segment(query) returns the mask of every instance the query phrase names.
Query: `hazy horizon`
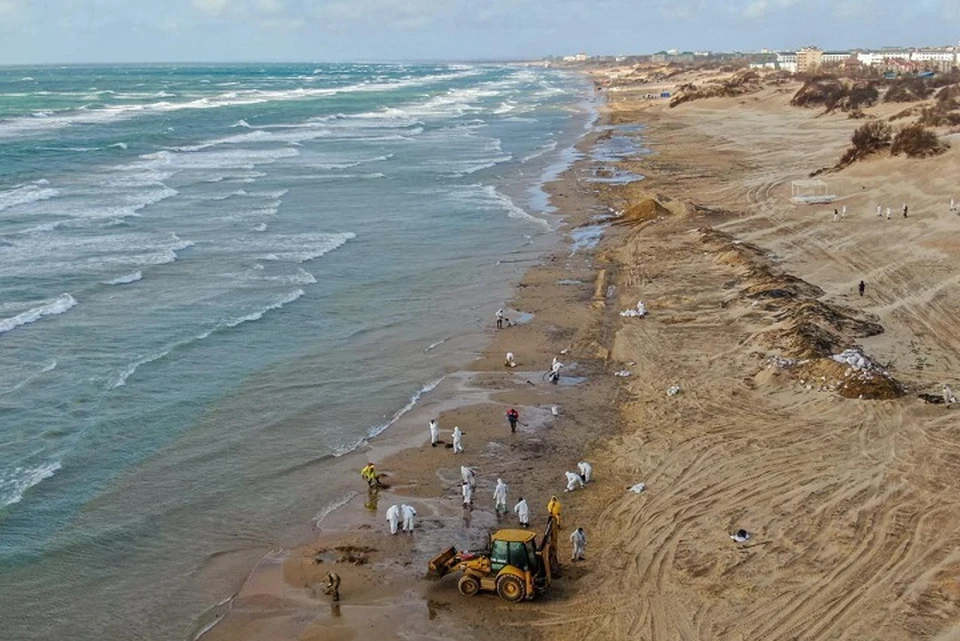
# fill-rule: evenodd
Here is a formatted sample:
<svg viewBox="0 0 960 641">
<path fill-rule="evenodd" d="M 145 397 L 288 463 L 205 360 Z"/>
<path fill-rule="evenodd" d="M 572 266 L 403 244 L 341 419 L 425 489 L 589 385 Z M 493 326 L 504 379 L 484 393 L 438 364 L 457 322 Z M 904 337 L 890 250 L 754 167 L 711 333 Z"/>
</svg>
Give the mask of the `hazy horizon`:
<svg viewBox="0 0 960 641">
<path fill-rule="evenodd" d="M 950 26 L 960 24 L 960 0 L 924 0 L 906 5 L 888 0 L 809 0 L 733 0 L 718 6 L 706 0 L 649 0 L 634 4 L 626 0 L 489 0 L 469 3 L 464 0 L 176 0 L 163 4 L 141 0 L 0 0 L 0 65 L 289 62 L 461 62 L 518 61 L 583 52 L 593 55 L 635 55 L 667 49 L 728 51 L 789 50 L 812 44 L 827 49 L 954 45 L 960 37 L 960 30 Z"/>
</svg>

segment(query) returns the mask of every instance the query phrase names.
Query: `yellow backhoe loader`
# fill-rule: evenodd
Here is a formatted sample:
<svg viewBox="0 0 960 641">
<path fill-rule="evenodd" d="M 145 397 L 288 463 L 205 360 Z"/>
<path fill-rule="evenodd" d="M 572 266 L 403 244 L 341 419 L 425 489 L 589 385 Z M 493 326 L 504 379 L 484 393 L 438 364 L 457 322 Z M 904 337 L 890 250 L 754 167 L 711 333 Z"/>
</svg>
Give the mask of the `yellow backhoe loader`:
<svg viewBox="0 0 960 641">
<path fill-rule="evenodd" d="M 515 602 L 534 598 L 548 589 L 552 578 L 559 566 L 555 536 L 556 526 L 554 518 L 550 517 L 539 545 L 535 532 L 519 529 L 503 529 L 491 534 L 489 549 L 477 552 L 459 551 L 454 547 L 450 547 L 429 562 L 429 571 L 441 577 L 453 572 L 462 571 L 458 586 L 460 593 L 470 597 L 481 591 L 495 592 L 506 601 Z"/>
</svg>

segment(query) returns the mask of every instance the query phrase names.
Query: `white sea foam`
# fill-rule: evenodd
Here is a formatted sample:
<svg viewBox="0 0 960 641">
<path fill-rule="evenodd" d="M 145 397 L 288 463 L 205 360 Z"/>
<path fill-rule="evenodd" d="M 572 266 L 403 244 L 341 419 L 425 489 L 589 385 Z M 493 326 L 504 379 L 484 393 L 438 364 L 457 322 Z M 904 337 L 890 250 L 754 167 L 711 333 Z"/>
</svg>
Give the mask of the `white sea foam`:
<svg viewBox="0 0 960 641">
<path fill-rule="evenodd" d="M 0 191 L 0 211 L 15 207 L 53 198 L 61 194 L 57 189 L 45 187 L 38 187 L 38 184 L 29 184 L 27 185 L 21 185 L 5 191 Z"/>
<path fill-rule="evenodd" d="M 27 491 L 44 480 L 53 476 L 61 467 L 61 461 L 53 461 L 34 467 L 18 467 L 0 477 L 0 508 L 20 502 Z"/>
<path fill-rule="evenodd" d="M 107 285 L 118 285 L 127 284 L 139 281 L 144 277 L 140 270 L 135 271 L 135 272 L 114 278 L 103 282 Z"/>
<path fill-rule="evenodd" d="M 6 333 L 20 326 L 33 323 L 45 316 L 63 314 L 78 303 L 70 294 L 66 293 L 53 300 L 44 302 L 43 304 L 32 308 L 17 315 L 6 319 L 0 319 L 0 334 Z"/>
<path fill-rule="evenodd" d="M 433 390 L 444 380 L 440 378 L 426 384 L 413 394 L 408 402 L 391 417 L 387 422 L 372 428 L 368 431 L 368 438 L 373 438 L 381 433 L 414 408 L 423 395 Z"/>
<path fill-rule="evenodd" d="M 526 221 L 543 227 L 548 230 L 553 230 L 549 221 L 532 215 L 519 206 L 508 196 L 500 192 L 492 185 L 475 184 L 467 186 L 460 192 L 453 192 L 449 195 L 461 203 L 471 203 L 476 206 L 503 211 L 511 218 Z"/>
<path fill-rule="evenodd" d="M 259 224 L 258 224 L 253 227 L 253 231 L 259 232 L 263 232 L 267 230 L 267 224 L 265 223 L 261 223 Z"/>
<path fill-rule="evenodd" d="M 452 73 L 438 74 L 380 83 L 361 83 L 339 87 L 266 90 L 255 89 L 225 92 L 221 94 L 172 102 L 167 99 L 145 104 L 121 104 L 87 110 L 81 109 L 53 114 L 40 118 L 12 118 L 0 123 L 0 138 L 12 137 L 33 133 L 39 133 L 80 124 L 94 124 L 134 118 L 139 116 L 187 110 L 213 109 L 246 105 L 312 99 L 346 93 L 395 91 L 418 86 L 425 86 L 475 75 L 481 71 L 471 69 Z"/>
<path fill-rule="evenodd" d="M 241 248 L 248 248 L 255 251 L 261 248 L 266 249 L 267 253 L 257 256 L 257 260 L 289 261 L 300 263 L 306 262 L 322 256 L 340 247 L 357 236 L 351 232 L 329 234 L 312 234 L 308 233 L 270 236 L 259 235 L 240 241 Z"/>
<path fill-rule="evenodd" d="M 122 149 L 127 151 L 128 147 L 127 143 L 123 142 L 119 142 L 108 145 L 108 147 Z"/>
</svg>

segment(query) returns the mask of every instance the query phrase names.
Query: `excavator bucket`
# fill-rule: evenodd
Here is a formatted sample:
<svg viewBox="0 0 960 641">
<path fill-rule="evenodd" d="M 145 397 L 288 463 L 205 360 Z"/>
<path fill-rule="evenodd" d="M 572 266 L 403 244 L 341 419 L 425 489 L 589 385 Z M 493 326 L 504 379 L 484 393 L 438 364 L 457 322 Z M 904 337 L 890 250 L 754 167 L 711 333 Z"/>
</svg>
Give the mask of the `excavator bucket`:
<svg viewBox="0 0 960 641">
<path fill-rule="evenodd" d="M 451 546 L 430 561 L 428 567 L 430 571 L 436 573 L 437 576 L 442 577 L 448 573 L 459 562 L 456 548 Z"/>
</svg>

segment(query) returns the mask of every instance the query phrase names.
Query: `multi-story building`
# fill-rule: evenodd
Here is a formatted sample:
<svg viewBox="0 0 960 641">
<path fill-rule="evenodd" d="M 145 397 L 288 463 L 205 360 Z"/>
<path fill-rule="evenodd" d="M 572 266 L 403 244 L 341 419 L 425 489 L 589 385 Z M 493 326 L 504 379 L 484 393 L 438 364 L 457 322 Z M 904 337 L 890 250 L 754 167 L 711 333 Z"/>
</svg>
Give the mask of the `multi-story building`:
<svg viewBox="0 0 960 641">
<path fill-rule="evenodd" d="M 847 59 L 851 57 L 851 52 L 823 52 L 821 56 L 821 64 L 825 65 L 828 64 L 843 64 Z"/>
<path fill-rule="evenodd" d="M 793 73 L 797 72 L 797 53 L 793 52 L 778 52 L 776 55 L 777 68 Z"/>
<path fill-rule="evenodd" d="M 816 47 L 805 47 L 797 52 L 796 57 L 796 73 L 803 73 L 814 70 L 820 67 L 822 62 L 823 51 Z"/>
</svg>

